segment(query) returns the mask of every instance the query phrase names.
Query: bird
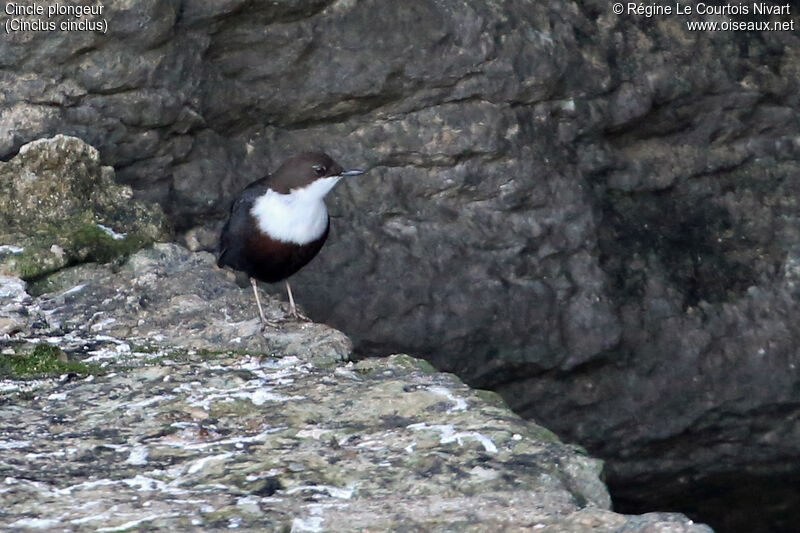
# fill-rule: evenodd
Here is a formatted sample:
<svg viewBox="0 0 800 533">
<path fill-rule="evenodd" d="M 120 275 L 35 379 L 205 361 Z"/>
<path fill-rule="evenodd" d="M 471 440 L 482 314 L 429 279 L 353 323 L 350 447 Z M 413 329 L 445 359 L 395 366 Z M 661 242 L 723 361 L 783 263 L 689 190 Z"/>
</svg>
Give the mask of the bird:
<svg viewBox="0 0 800 533">
<path fill-rule="evenodd" d="M 320 152 L 306 152 L 289 158 L 272 174 L 250 183 L 232 203 L 228 217 L 220 233 L 217 264 L 220 268 L 229 267 L 247 275 L 254 292 L 262 327 L 272 323 L 266 320 L 257 289 L 257 281 L 272 283 L 284 281 L 288 297 L 291 317 L 308 320 L 298 312 L 288 279 L 306 265 L 319 253 L 329 234 L 330 220 L 324 199 L 341 179 L 361 175 L 364 171 L 355 169 L 345 170 L 328 155 Z"/>
</svg>

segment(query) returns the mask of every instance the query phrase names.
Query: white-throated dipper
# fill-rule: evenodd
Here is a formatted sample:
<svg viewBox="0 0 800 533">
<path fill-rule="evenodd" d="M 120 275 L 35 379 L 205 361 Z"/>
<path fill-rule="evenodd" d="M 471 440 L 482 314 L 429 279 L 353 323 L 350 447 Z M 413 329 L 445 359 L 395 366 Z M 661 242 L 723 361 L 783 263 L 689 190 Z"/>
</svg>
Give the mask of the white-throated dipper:
<svg viewBox="0 0 800 533">
<path fill-rule="evenodd" d="M 273 283 L 285 280 L 291 316 L 301 318 L 294 301 L 288 279 L 316 256 L 326 240 L 329 232 L 329 217 L 323 197 L 343 178 L 362 174 L 362 170 L 345 170 L 325 153 L 309 152 L 290 158 L 273 174 L 249 184 L 231 206 L 229 217 L 221 232 L 218 262 L 219 267 L 227 266 L 247 274 L 254 292 L 262 324 L 267 324 L 258 294 L 256 280 Z"/>
</svg>

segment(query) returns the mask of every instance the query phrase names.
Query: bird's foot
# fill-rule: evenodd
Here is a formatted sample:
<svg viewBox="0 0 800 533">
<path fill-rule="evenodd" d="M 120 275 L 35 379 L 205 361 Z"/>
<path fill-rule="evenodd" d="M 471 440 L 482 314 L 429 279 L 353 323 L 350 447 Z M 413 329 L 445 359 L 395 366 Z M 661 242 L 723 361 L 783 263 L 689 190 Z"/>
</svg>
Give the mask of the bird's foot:
<svg viewBox="0 0 800 533">
<path fill-rule="evenodd" d="M 314 322 L 310 318 L 304 315 L 295 309 L 292 311 L 287 315 L 298 321 L 305 322 Z"/>
<path fill-rule="evenodd" d="M 288 311 L 285 312 L 284 321 L 289 321 L 291 320 L 301 322 L 314 322 L 310 318 L 299 312 L 296 306 L 290 304 Z"/>
<path fill-rule="evenodd" d="M 260 321 L 260 331 L 262 334 L 268 329 L 278 329 L 281 327 L 279 323 L 271 321 L 265 319 Z"/>
<path fill-rule="evenodd" d="M 312 322 L 312 320 L 299 312 L 295 303 L 289 282 L 288 280 L 285 281 L 289 304 L 289 311 L 288 315 L 298 321 Z"/>
</svg>

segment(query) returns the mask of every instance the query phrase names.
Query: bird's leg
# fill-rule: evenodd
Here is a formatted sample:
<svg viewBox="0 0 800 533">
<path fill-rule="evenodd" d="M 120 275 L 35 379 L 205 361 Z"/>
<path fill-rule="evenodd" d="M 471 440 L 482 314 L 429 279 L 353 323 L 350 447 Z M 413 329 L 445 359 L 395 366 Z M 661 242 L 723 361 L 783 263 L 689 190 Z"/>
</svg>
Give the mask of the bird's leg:
<svg viewBox="0 0 800 533">
<path fill-rule="evenodd" d="M 266 322 L 265 314 L 264 315 L 257 288 L 257 282 L 252 276 L 249 280 L 251 285 L 253 289 L 259 313 L 261 322 Z"/>
<path fill-rule="evenodd" d="M 253 277 L 249 278 L 251 286 L 252 286 L 256 301 L 258 307 L 262 331 L 268 326 L 273 327 L 277 327 L 277 325 L 267 320 L 264 314 L 257 288 L 257 282 Z"/>
<path fill-rule="evenodd" d="M 285 282 L 286 287 L 289 300 L 290 308 L 290 315 L 296 319 L 306 321 L 311 321 L 309 318 L 305 316 L 298 312 L 293 296 L 290 285 L 287 278 Z"/>
</svg>

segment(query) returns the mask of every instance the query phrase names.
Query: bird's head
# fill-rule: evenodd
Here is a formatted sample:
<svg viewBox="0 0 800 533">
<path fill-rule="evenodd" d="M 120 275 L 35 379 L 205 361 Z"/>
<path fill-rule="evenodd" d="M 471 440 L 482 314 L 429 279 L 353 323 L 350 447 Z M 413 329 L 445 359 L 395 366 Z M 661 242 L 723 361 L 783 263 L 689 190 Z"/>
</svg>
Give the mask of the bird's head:
<svg viewBox="0 0 800 533">
<path fill-rule="evenodd" d="M 288 194 L 301 191 L 305 194 L 322 199 L 342 178 L 360 175 L 363 171 L 354 169 L 346 170 L 325 153 L 317 152 L 307 152 L 291 158 L 279 167 L 270 180 L 270 188 L 282 194 Z"/>
</svg>

